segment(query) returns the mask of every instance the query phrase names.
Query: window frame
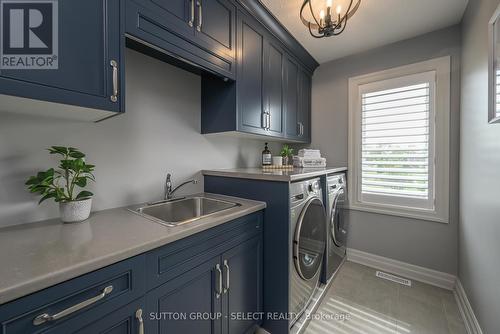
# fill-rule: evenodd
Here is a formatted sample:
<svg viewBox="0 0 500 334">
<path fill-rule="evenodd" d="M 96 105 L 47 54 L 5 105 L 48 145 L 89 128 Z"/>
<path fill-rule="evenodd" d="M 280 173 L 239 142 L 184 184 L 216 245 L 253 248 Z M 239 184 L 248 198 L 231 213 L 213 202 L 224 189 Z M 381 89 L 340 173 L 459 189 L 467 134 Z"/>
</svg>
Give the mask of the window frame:
<svg viewBox="0 0 500 334">
<path fill-rule="evenodd" d="M 348 184 L 350 191 L 348 192 L 349 208 L 353 210 L 371 212 L 445 223 L 449 221 L 449 174 L 450 140 L 449 136 L 451 63 L 451 57 L 447 56 L 417 63 L 389 69 L 373 73 L 349 78 L 349 95 L 348 176 Z M 432 123 L 430 136 L 429 155 L 434 157 L 433 168 L 429 168 L 429 173 L 433 172 L 433 176 L 429 178 L 429 194 L 433 193 L 433 199 L 428 202 L 434 205 L 419 208 L 411 206 L 411 201 L 393 200 L 404 198 L 396 196 L 386 203 L 379 201 L 370 200 L 370 196 L 361 194 L 361 132 L 362 124 L 361 97 L 363 88 L 379 85 L 389 82 L 394 83 L 400 81 L 403 86 L 410 82 L 412 78 L 428 78 L 431 73 L 435 76 L 434 87 L 430 91 L 434 96 L 434 103 L 431 103 L 429 119 Z M 379 198 L 387 197 L 382 195 L 375 195 Z M 430 166 L 433 161 L 429 160 Z"/>
</svg>

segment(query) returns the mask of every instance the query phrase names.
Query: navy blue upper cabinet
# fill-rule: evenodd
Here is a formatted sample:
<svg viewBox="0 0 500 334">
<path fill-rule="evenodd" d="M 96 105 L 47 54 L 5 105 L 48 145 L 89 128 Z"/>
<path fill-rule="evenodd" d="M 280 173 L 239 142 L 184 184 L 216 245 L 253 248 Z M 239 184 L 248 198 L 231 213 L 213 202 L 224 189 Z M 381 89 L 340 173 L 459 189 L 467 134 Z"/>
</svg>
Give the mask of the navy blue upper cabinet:
<svg viewBox="0 0 500 334">
<path fill-rule="evenodd" d="M 237 85 L 238 112 L 239 118 L 238 130 L 251 133 L 281 137 L 283 133 L 283 89 L 282 70 L 284 53 L 278 42 L 274 42 L 261 26 L 253 19 L 240 13 L 238 17 L 238 53 L 237 60 L 238 64 Z"/>
<path fill-rule="evenodd" d="M 237 64 L 236 82 L 223 82 L 211 76 L 202 76 L 202 133 L 241 132 L 283 140 L 301 142 L 309 142 L 310 104 L 310 83 L 313 69 L 309 68 L 287 48 L 287 44 L 280 40 L 272 29 L 264 25 L 247 11 L 262 6 L 246 1 L 238 1 L 246 7 L 237 11 L 236 60 Z"/>
<path fill-rule="evenodd" d="M 300 139 L 299 110 L 299 66 L 297 62 L 290 57 L 288 55 L 285 60 L 285 95 L 284 99 L 285 103 L 286 121 L 286 137 L 290 139 L 296 140 Z"/>
<path fill-rule="evenodd" d="M 310 142 L 310 129 L 311 107 L 311 75 L 296 61 L 291 57 L 287 55 L 285 69 L 285 95 L 286 125 L 286 138 L 303 142 Z"/>
<path fill-rule="evenodd" d="M 310 130 L 311 124 L 311 103 L 312 81 L 311 75 L 302 69 L 299 73 L 299 110 L 298 114 L 299 130 L 299 135 L 301 139 L 306 142 L 310 142 L 311 138 Z"/>
<path fill-rule="evenodd" d="M 235 55 L 236 6 L 228 0 L 191 0 L 196 1 L 195 26 L 196 26 L 195 33 L 196 42 L 201 45 L 206 45 L 207 48 L 219 55 L 234 59 Z"/>
<path fill-rule="evenodd" d="M 238 67 L 237 89 L 238 99 L 238 130 L 251 133 L 262 134 L 266 134 L 266 110 L 263 108 L 265 103 L 263 94 L 264 90 L 264 34 L 261 30 L 258 24 L 251 19 L 239 13 L 238 18 L 238 53 L 237 57 Z"/>
<path fill-rule="evenodd" d="M 0 99 L 3 110 L 26 110 L 32 113 L 58 115 L 68 117 L 72 114 L 81 119 L 100 119 L 123 111 L 123 62 L 121 50 L 122 42 L 120 31 L 120 0 L 115 0 L 66 0 L 56 2 L 58 14 L 51 27 L 58 31 L 51 43 L 45 45 L 52 46 L 57 56 L 58 67 L 54 69 L 0 69 Z M 68 107 L 60 104 L 72 105 L 91 109 L 73 113 L 67 111 Z M 33 99 L 29 100 L 19 99 L 19 97 Z M 59 104 L 49 104 L 45 102 L 54 102 Z"/>
<path fill-rule="evenodd" d="M 265 41 L 264 56 L 264 110 L 268 115 L 268 120 L 267 129 L 272 135 L 280 137 L 284 135 L 284 106 L 283 102 L 284 84 L 283 76 L 285 54 L 279 43 L 270 38 Z"/>
<path fill-rule="evenodd" d="M 204 70 L 229 79 L 235 79 L 235 31 L 236 7 L 228 0 L 126 0 L 126 7 L 125 30 L 128 37 L 139 44 L 133 46 L 140 51 L 158 57 L 157 52 L 196 68 Z"/>
</svg>

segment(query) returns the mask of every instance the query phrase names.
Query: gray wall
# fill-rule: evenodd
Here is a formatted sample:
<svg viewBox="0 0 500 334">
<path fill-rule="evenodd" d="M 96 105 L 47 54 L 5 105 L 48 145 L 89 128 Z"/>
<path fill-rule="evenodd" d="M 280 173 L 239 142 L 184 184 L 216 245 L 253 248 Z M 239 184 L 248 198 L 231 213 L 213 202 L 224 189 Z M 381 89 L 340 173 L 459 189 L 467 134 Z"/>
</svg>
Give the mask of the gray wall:
<svg viewBox="0 0 500 334">
<path fill-rule="evenodd" d="M 488 55 L 487 30 L 488 22 L 499 3 L 499 0 L 482 0 L 480 1 L 470 1 L 463 24 L 462 81 L 460 179 L 459 265 L 459 277 L 463 285 L 484 333 L 500 333 L 500 289 L 499 285 L 500 273 L 500 124 L 487 124 L 488 90 Z"/>
<path fill-rule="evenodd" d="M 59 216 L 56 205 L 48 201 L 37 207 L 37 198 L 28 193 L 24 185 L 25 179 L 37 170 L 46 169 L 56 162 L 44 149 L 52 145 L 71 145 L 82 149 L 87 155 L 88 162 L 96 164 L 97 183 L 92 187 L 95 192 L 93 209 L 97 210 L 157 199 L 162 195 L 163 183 L 167 171 L 173 172 L 175 182 L 196 176 L 202 181 L 198 171 L 208 168 L 229 168 L 243 166 L 257 166 L 260 162 L 260 154 L 264 145 L 263 141 L 218 135 L 204 136 L 200 134 L 200 77 L 127 49 L 126 56 L 127 112 L 123 115 L 95 124 L 4 113 L 0 115 L 0 226 L 30 222 Z M 202 183 L 185 188 L 186 192 L 202 191 Z"/>
<path fill-rule="evenodd" d="M 454 274 L 457 270 L 458 172 L 459 133 L 460 65 L 460 26 L 456 26 L 399 42 L 363 53 L 322 64 L 316 71 L 313 78 L 312 111 L 312 147 L 318 147 L 326 157 L 330 166 L 347 165 L 348 154 L 347 150 L 348 120 L 348 78 L 360 75 L 447 55 L 451 55 L 452 60 L 451 105 L 451 131 L 450 210 L 450 224 L 445 224 L 356 211 L 349 212 L 350 232 L 347 246 L 363 251 Z"/>
</svg>

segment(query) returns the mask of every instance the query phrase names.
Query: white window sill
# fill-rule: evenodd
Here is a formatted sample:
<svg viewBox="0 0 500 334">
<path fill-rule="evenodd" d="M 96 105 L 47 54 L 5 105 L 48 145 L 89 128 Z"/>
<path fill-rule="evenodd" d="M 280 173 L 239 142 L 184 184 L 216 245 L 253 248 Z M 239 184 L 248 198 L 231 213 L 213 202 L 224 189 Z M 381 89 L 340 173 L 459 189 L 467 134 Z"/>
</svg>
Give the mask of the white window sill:
<svg viewBox="0 0 500 334">
<path fill-rule="evenodd" d="M 434 211 L 415 210 L 400 208 L 388 207 L 388 206 L 359 203 L 357 204 L 349 204 L 347 209 L 356 211 L 360 211 L 374 213 L 388 215 L 415 219 L 435 222 L 445 224 L 449 223 L 448 217 L 441 217 Z"/>
</svg>

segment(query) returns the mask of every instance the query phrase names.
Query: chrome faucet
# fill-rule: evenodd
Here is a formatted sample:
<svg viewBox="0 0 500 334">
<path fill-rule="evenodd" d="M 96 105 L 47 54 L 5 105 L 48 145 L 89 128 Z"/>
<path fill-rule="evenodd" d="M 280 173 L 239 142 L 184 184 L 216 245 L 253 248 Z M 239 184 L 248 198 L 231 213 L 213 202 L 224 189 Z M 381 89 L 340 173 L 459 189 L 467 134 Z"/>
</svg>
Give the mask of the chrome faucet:
<svg viewBox="0 0 500 334">
<path fill-rule="evenodd" d="M 166 179 L 164 193 L 164 200 L 167 200 L 172 199 L 173 195 L 178 189 L 187 184 L 192 183 L 192 184 L 196 184 L 199 182 L 195 179 L 192 179 L 184 182 L 180 184 L 172 189 L 172 182 L 171 178 L 172 174 L 168 173 Z"/>
</svg>

